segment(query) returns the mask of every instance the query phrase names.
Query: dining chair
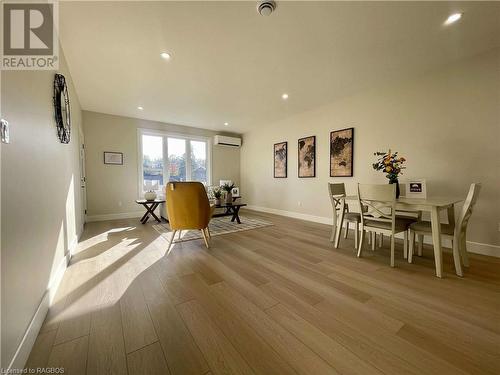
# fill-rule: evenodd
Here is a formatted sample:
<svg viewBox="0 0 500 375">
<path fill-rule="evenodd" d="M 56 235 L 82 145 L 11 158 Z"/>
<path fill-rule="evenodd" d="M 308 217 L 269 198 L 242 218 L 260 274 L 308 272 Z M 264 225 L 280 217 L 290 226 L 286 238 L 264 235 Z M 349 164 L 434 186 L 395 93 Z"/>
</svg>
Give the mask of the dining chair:
<svg viewBox="0 0 500 375">
<path fill-rule="evenodd" d="M 339 213 L 344 211 L 344 218 L 346 225 L 344 238 L 347 238 L 349 227 L 349 223 L 354 223 L 354 231 L 355 249 L 358 245 L 359 233 L 359 224 L 362 216 L 358 213 L 350 212 L 348 206 L 345 202 L 345 197 L 346 195 L 344 183 L 328 183 L 328 189 L 333 211 L 333 222 L 330 240 L 332 242 L 336 241 L 340 239 L 340 233 L 337 237 L 337 230 L 341 231 L 343 223 L 339 222 L 340 218 Z M 338 247 L 339 243 L 335 242 L 335 247 Z"/>
<path fill-rule="evenodd" d="M 169 182 L 166 186 L 166 201 L 170 227 L 173 232 L 168 244 L 167 253 L 169 252 L 175 236 L 176 232 L 184 230 L 200 230 L 202 234 L 206 247 L 209 248 L 210 233 L 208 227 L 213 212 L 214 206 L 210 205 L 204 185 L 199 182 Z"/>
<path fill-rule="evenodd" d="M 377 184 L 358 184 L 358 199 L 360 207 L 366 206 L 366 209 L 361 210 L 361 226 L 360 231 L 361 235 L 358 250 L 357 256 L 361 257 L 363 248 L 364 232 L 366 231 L 383 234 L 390 236 L 391 248 L 390 265 L 394 268 L 395 262 L 395 234 L 404 232 L 404 249 L 407 250 L 408 242 L 408 228 L 411 223 L 411 219 L 405 218 L 396 218 L 396 184 L 381 185 Z M 374 249 L 372 240 L 372 250 Z"/>
<path fill-rule="evenodd" d="M 466 244 L 466 234 L 468 222 L 472 214 L 473 208 L 478 198 L 481 187 L 481 183 L 471 183 L 468 194 L 457 222 L 453 222 L 446 224 L 440 224 L 441 228 L 441 237 L 452 241 L 452 245 L 455 268 L 458 276 L 463 276 L 462 267 L 462 262 L 465 267 L 469 266 Z M 427 236 L 432 236 L 432 230 L 431 223 L 427 221 L 419 221 L 411 224 L 409 229 L 410 235 L 410 245 L 409 249 L 408 262 L 412 264 L 414 247 L 412 240 L 416 235 Z"/>
<path fill-rule="evenodd" d="M 422 216 L 422 212 L 418 210 L 404 209 L 405 210 L 397 209 L 396 212 L 396 218 L 400 218 L 407 219 L 412 222 L 416 222 L 420 221 Z M 419 235 L 417 238 L 418 246 L 418 255 L 422 257 L 423 236 Z M 400 197 L 406 197 L 406 184 L 400 182 Z M 379 238 L 378 245 L 380 248 L 383 247 L 383 242 L 384 238 L 382 233 L 380 233 Z M 406 248 L 403 254 L 404 259 L 407 259 L 407 250 Z M 372 241 L 372 251 L 375 244 Z"/>
</svg>

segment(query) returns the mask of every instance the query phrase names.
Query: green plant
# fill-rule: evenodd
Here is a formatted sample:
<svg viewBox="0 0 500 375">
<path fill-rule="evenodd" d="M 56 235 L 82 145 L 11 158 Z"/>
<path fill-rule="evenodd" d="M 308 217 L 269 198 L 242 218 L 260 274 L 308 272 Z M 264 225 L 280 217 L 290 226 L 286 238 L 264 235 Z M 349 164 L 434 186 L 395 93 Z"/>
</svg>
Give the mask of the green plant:
<svg viewBox="0 0 500 375">
<path fill-rule="evenodd" d="M 219 188 L 214 188 L 213 190 L 213 194 L 216 199 L 220 199 L 222 196 L 222 190 Z"/>
<path fill-rule="evenodd" d="M 228 184 L 227 183 L 222 186 L 222 190 L 226 191 L 227 193 L 231 193 L 233 188 L 235 187 L 234 183 Z"/>
</svg>

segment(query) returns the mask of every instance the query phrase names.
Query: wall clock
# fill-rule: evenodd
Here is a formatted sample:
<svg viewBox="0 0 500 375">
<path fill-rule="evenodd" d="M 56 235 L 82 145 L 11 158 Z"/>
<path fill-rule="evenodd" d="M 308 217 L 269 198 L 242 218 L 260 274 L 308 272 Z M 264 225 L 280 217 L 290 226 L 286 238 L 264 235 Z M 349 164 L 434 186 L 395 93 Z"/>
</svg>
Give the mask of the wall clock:
<svg viewBox="0 0 500 375">
<path fill-rule="evenodd" d="M 64 76 L 60 74 L 55 74 L 54 81 L 54 95 L 53 99 L 54 103 L 55 118 L 58 137 L 61 143 L 68 144 L 70 141 L 71 120 L 69 96 L 66 81 Z"/>
</svg>

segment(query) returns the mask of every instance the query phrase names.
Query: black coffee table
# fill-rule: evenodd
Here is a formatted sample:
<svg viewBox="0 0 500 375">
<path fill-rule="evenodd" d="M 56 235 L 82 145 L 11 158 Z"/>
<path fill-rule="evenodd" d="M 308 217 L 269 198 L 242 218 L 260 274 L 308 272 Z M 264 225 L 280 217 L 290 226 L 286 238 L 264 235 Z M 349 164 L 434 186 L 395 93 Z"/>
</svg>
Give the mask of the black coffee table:
<svg viewBox="0 0 500 375">
<path fill-rule="evenodd" d="M 247 206 L 248 205 L 244 203 L 234 202 L 232 203 L 222 203 L 219 205 L 215 205 L 216 208 L 222 208 L 226 211 L 225 212 L 212 215 L 212 217 L 232 216 L 231 221 L 232 222 L 236 221 L 238 224 L 242 224 L 241 223 L 239 215 L 239 211 L 241 207 Z"/>
</svg>

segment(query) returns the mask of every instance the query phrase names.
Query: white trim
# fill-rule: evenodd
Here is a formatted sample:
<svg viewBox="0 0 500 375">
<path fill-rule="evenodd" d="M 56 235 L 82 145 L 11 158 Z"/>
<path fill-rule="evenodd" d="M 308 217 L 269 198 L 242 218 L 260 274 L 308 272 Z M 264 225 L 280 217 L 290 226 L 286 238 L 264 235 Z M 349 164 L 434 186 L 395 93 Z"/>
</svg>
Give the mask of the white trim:
<svg viewBox="0 0 500 375">
<path fill-rule="evenodd" d="M 252 210 L 264 212 L 293 218 L 298 219 L 319 223 L 323 224 L 332 225 L 332 219 L 330 218 L 318 216 L 289 211 L 282 210 L 278 209 L 263 207 L 251 205 L 247 205 L 246 208 Z"/>
<path fill-rule="evenodd" d="M 327 217 L 317 216 L 295 212 L 252 205 L 247 205 L 245 208 L 252 210 L 263 212 L 309 221 L 328 225 L 332 225 L 332 219 Z M 500 258 L 500 246 L 496 245 L 467 241 L 467 252 Z M 424 243 L 432 245 L 432 238 L 428 236 L 424 238 Z M 442 239 L 444 247 L 451 247 L 449 240 Z M 401 236 L 395 235 L 399 238 Z"/>
<path fill-rule="evenodd" d="M 56 270 L 49 280 L 48 286 L 39 304 L 33 317 L 30 322 L 16 351 L 7 369 L 7 373 L 13 369 L 23 369 L 33 348 L 35 342 L 56 293 L 62 280 L 74 250 L 78 244 L 81 233 L 80 235 L 72 241 L 65 256 L 61 260 Z"/>
<path fill-rule="evenodd" d="M 484 255 L 495 257 L 500 257 L 500 246 L 496 245 L 481 243 L 471 241 L 467 241 L 467 249 L 469 252 Z"/>
<path fill-rule="evenodd" d="M 87 216 L 87 222 L 105 221 L 110 220 L 124 219 L 141 217 L 145 214 L 145 210 L 143 211 L 139 211 L 120 213 L 113 214 L 109 214 L 93 215 Z"/>
</svg>

